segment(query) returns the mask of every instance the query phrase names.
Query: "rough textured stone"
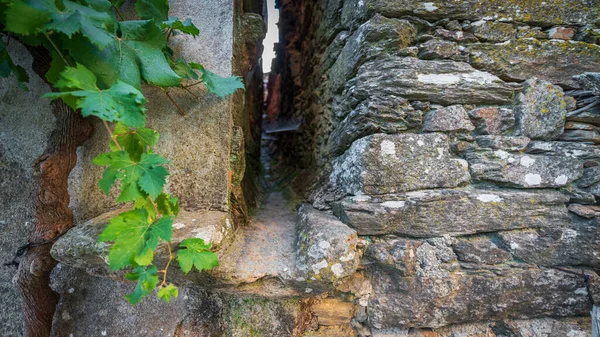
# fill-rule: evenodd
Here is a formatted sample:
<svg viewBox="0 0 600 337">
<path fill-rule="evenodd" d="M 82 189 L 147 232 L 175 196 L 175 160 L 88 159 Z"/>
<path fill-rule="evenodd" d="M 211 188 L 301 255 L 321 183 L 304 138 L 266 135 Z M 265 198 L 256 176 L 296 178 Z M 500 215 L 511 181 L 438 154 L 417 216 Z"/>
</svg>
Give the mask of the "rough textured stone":
<svg viewBox="0 0 600 337">
<path fill-rule="evenodd" d="M 524 188 L 562 187 L 567 185 L 581 176 L 583 172 L 583 166 L 581 162 L 564 156 L 538 155 L 528 154 L 517 154 L 511 153 L 501 150 L 482 150 L 481 151 L 469 152 L 465 156 L 469 164 L 470 171 L 474 180 L 483 181 L 489 181 L 515 187 Z"/>
<path fill-rule="evenodd" d="M 412 100 L 428 101 L 444 105 L 461 104 L 499 104 L 509 103 L 520 86 L 513 83 L 505 83 L 490 73 L 479 71 L 464 63 L 447 60 L 423 60 L 407 57 L 382 56 L 364 64 L 358 69 L 356 80 L 356 87 L 353 94 L 358 98 L 376 94 L 385 95 L 396 95 Z"/>
<path fill-rule="evenodd" d="M 24 67 L 30 79 L 27 85 L 29 92 L 20 88 L 14 76 L 0 79 L 0 250 L 0 264 L 12 262 L 19 247 L 27 242 L 29 231 L 32 227 L 34 219 L 33 203 L 36 194 L 33 178 L 32 164 L 45 150 L 47 139 L 54 128 L 55 120 L 48 101 L 40 98 L 42 94 L 51 90 L 31 69 L 32 58 L 23 45 L 11 37 L 8 52 L 15 63 Z M 0 266 L 0 273 L 0 309 L 0 336 L 15 337 L 22 335 L 21 298 L 17 287 L 11 281 L 17 270 L 15 266 Z M 6 41 L 5 35 L 0 35 L 1 40 Z"/>
<path fill-rule="evenodd" d="M 351 321 L 355 307 L 355 305 L 337 298 L 326 298 L 313 305 L 311 309 L 318 318 L 319 325 L 329 326 L 344 325 L 344 324 L 349 325 Z"/>
<path fill-rule="evenodd" d="M 434 133 L 432 134 L 406 134 L 390 135 L 378 134 L 366 137 L 354 142 L 344 155 L 334 161 L 330 180 L 341 189 L 350 194 L 376 194 L 408 191 L 427 188 L 455 187 L 469 181 L 468 168 L 465 161 L 452 158 L 448 151 L 448 141 L 446 136 Z"/>
<path fill-rule="evenodd" d="M 419 58 L 427 60 L 438 59 L 445 59 L 450 58 L 455 55 L 459 54 L 458 45 L 454 42 L 447 41 L 438 39 L 431 39 L 424 43 L 419 46 Z"/>
<path fill-rule="evenodd" d="M 417 2 L 409 0 L 353 0 L 344 2 L 342 17 L 342 22 L 346 25 L 352 26 L 354 20 L 359 20 L 372 13 L 376 12 L 388 17 L 397 17 L 405 15 L 415 15 L 428 19 L 439 19 L 446 18 L 476 20 L 486 18 L 501 19 L 544 26 L 559 25 L 579 25 L 585 23 L 597 23 L 600 9 L 596 1 L 584 2 L 576 0 L 568 0 L 537 2 L 533 2 L 525 0 L 515 0 L 508 3 L 503 0 L 476 0 L 454 1 L 435 0 L 430 2 Z"/>
<path fill-rule="evenodd" d="M 555 86 L 548 82 L 536 79 L 526 81 L 523 92 L 519 93 L 515 100 L 516 133 L 537 140 L 551 140 L 556 139 L 563 133 L 566 116 L 566 105 L 564 98 L 563 90 L 559 87 Z"/>
<path fill-rule="evenodd" d="M 499 232 L 499 236 L 509 251 L 516 257 L 527 263 L 531 263 L 543 266 L 583 266 L 595 268 L 600 267 L 600 227 L 595 219 L 573 223 L 564 227 L 549 227 L 516 231 Z"/>
<path fill-rule="evenodd" d="M 476 42 L 478 39 L 472 34 L 467 32 L 459 31 L 452 31 L 440 28 L 438 28 L 435 32 L 436 35 L 446 39 L 460 43 L 467 42 Z"/>
<path fill-rule="evenodd" d="M 457 256 L 460 261 L 468 262 L 478 264 L 488 264 L 490 265 L 503 263 L 512 257 L 510 253 L 500 248 L 491 240 L 487 237 L 475 237 L 471 238 L 459 238 L 453 243 L 452 247 Z"/>
<path fill-rule="evenodd" d="M 467 112 L 462 105 L 451 105 L 453 106 L 444 107 L 428 112 L 423 123 L 423 131 L 428 132 L 434 132 L 439 131 L 443 132 L 447 131 L 468 132 L 474 130 L 475 128 L 469 119 Z"/>
<path fill-rule="evenodd" d="M 565 130 L 563 134 L 557 140 L 572 142 L 585 142 L 597 144 L 600 144 L 600 133 L 595 130 L 576 130 Z"/>
<path fill-rule="evenodd" d="M 568 213 L 564 204 L 570 199 L 555 191 L 536 192 L 493 190 L 466 190 L 434 190 L 411 192 L 379 199 L 352 197 L 333 204 L 334 213 L 343 221 L 355 229 L 362 235 L 398 234 L 413 237 L 428 237 L 444 235 L 462 235 L 518 228 L 533 228 L 547 226 L 560 226 L 568 220 Z"/>
<path fill-rule="evenodd" d="M 369 324 L 375 328 L 429 327 L 436 328 L 451 324 L 509 318 L 529 318 L 549 316 L 559 317 L 569 316 L 588 315 L 591 306 L 583 279 L 579 276 L 551 269 L 524 269 L 507 267 L 498 275 L 489 271 L 481 270 L 477 273 L 454 272 L 447 277 L 402 277 L 393 271 L 374 270 L 372 278 L 374 293 L 369 302 Z"/>
<path fill-rule="evenodd" d="M 332 132 L 329 138 L 326 150 L 326 154 L 340 155 L 357 139 L 376 133 L 388 133 L 392 134 L 411 129 L 420 127 L 422 120 L 422 112 L 413 108 L 407 100 L 399 97 L 391 96 L 384 97 L 378 96 L 371 96 L 361 103 L 347 115 Z"/>
<path fill-rule="evenodd" d="M 516 30 L 512 24 L 508 23 L 489 21 L 480 20 L 472 23 L 471 25 L 473 33 L 476 37 L 480 39 L 485 41 L 496 42 L 502 42 L 507 40 L 514 39 L 516 35 Z"/>
<path fill-rule="evenodd" d="M 597 146 L 579 143 L 563 142 L 549 142 L 533 141 L 527 146 L 526 152 L 532 154 L 541 154 L 553 156 L 561 156 L 573 159 L 576 159 L 584 161 L 589 160 L 596 160 L 600 159 L 600 150 Z"/>
<path fill-rule="evenodd" d="M 548 34 L 551 39 L 572 40 L 575 35 L 576 31 L 574 28 L 566 27 L 554 27 L 548 31 Z"/>
<path fill-rule="evenodd" d="M 305 275 L 307 279 L 336 280 L 353 274 L 358 266 L 359 256 L 356 249 L 358 233 L 331 215 L 318 211 L 307 205 L 303 205 L 299 211 L 299 222 L 297 247 L 298 267 Z"/>
<path fill-rule="evenodd" d="M 588 187 L 600 181 L 600 166 L 592 166 L 594 167 L 585 168 L 583 174 L 581 178 L 577 180 L 577 186 L 583 188 Z"/>
<path fill-rule="evenodd" d="M 600 212 L 600 206 L 591 205 L 573 204 L 569 204 L 568 209 L 571 212 L 588 219 L 594 218 L 598 215 L 600 215 L 598 212 Z"/>
<path fill-rule="evenodd" d="M 580 87 L 572 76 L 591 71 L 597 71 L 600 67 L 600 46 L 577 41 L 566 41 L 554 40 L 544 41 L 527 38 L 525 39 L 512 40 L 499 44 L 474 44 L 470 46 L 471 54 L 470 63 L 476 68 L 486 70 L 505 80 L 523 81 L 535 77 L 568 87 Z"/>
<path fill-rule="evenodd" d="M 479 148 L 484 148 L 496 150 L 513 151 L 521 151 L 525 150 L 530 142 L 530 139 L 526 137 L 519 137 L 499 136 L 490 135 L 486 136 L 477 136 L 475 140 Z"/>
<path fill-rule="evenodd" d="M 515 123 L 515 119 L 513 110 L 504 108 L 492 107 L 481 107 L 469 111 L 469 115 L 474 121 L 476 133 L 484 135 L 498 135 L 507 131 L 513 127 Z"/>
<path fill-rule="evenodd" d="M 346 81 L 354 75 L 358 66 L 367 60 L 382 54 L 404 53 L 401 50 L 413 44 L 416 38 L 416 29 L 412 24 L 405 20 L 392 19 L 386 18 L 380 15 L 376 15 L 361 26 L 348 38 L 346 43 L 330 72 L 331 84 L 334 91 L 336 91 L 343 87 Z"/>
<path fill-rule="evenodd" d="M 365 256 L 370 260 L 383 266 L 393 267 L 401 272 L 402 276 L 410 276 L 415 275 L 417 262 L 417 249 L 422 243 L 420 241 L 393 237 L 388 239 L 379 239 L 375 238 L 373 243 L 368 246 Z"/>
</svg>

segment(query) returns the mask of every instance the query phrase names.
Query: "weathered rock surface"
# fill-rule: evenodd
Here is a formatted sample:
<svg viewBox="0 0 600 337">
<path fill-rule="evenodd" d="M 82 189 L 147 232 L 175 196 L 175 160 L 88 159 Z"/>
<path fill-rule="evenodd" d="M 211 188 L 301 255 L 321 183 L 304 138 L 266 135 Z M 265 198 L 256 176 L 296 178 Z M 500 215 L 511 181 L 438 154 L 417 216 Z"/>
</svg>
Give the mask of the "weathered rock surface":
<svg viewBox="0 0 600 337">
<path fill-rule="evenodd" d="M 319 280 L 329 280 L 333 281 L 353 274 L 358 267 L 359 257 L 356 247 L 357 243 L 357 232 L 331 215 L 317 210 L 308 205 L 303 205 L 299 211 L 299 220 L 297 245 L 298 269 L 304 274 L 306 279 Z"/>
<path fill-rule="evenodd" d="M 510 102 L 515 92 L 519 90 L 520 86 L 513 83 L 506 83 L 490 73 L 477 70 L 465 63 L 455 62 L 448 60 L 421 60 L 416 58 L 391 56 L 382 56 L 364 64 L 358 69 L 355 92 L 356 97 L 366 97 L 373 94 L 401 96 L 410 100 L 421 100 L 444 105 L 461 104 L 502 104 Z"/>
<path fill-rule="evenodd" d="M 368 259 L 385 267 L 392 267 L 401 272 L 402 276 L 412 276 L 416 274 L 417 256 L 417 248 L 423 243 L 419 241 L 394 237 L 382 239 L 375 238 L 373 243 L 368 246 L 365 256 Z"/>
<path fill-rule="evenodd" d="M 489 21 L 480 20 L 472 23 L 471 25 L 473 33 L 476 37 L 480 39 L 485 41 L 496 42 L 501 42 L 515 38 L 517 30 L 509 23 Z"/>
<path fill-rule="evenodd" d="M 400 192 L 429 188 L 456 187 L 469 181 L 468 167 L 464 160 L 452 158 L 448 150 L 448 142 L 447 137 L 441 134 L 434 133 L 430 134 L 400 134 L 394 135 L 376 134 L 355 141 L 345 154 L 334 161 L 330 180 L 341 189 L 349 194 L 376 194 Z"/>
<path fill-rule="evenodd" d="M 515 119 L 513 110 L 504 108 L 492 107 L 481 107 L 469 111 L 469 116 L 473 119 L 476 128 L 475 130 L 478 134 L 487 135 L 498 135 L 503 133 L 512 128 L 515 123 Z"/>
<path fill-rule="evenodd" d="M 584 142 L 596 144 L 600 144 L 600 133 L 595 130 L 566 130 L 557 140 L 572 142 Z"/>
<path fill-rule="evenodd" d="M 560 87 L 555 86 L 548 82 L 536 79 L 532 79 L 525 82 L 524 88 L 523 92 L 519 93 L 515 100 L 516 133 L 537 140 L 552 140 L 556 139 L 563 133 L 566 117 L 566 105 L 563 91 Z"/>
<path fill-rule="evenodd" d="M 453 106 L 444 107 L 428 112 L 423 123 L 423 132 L 447 132 L 451 131 L 462 132 L 468 132 L 474 130 L 475 128 L 469 119 L 467 112 L 462 105 L 451 105 Z"/>
<path fill-rule="evenodd" d="M 474 44 L 470 46 L 471 54 L 470 62 L 475 68 L 486 70 L 505 80 L 522 81 L 535 77 L 543 79 L 555 84 L 568 87 L 580 87 L 572 76 L 587 72 L 597 71 L 600 67 L 600 46 L 578 41 L 567 41 L 555 40 L 543 41 L 530 38 L 525 39 L 512 40 L 499 44 Z"/>
<path fill-rule="evenodd" d="M 333 204 L 334 214 L 362 235 L 396 234 L 414 237 L 429 237 L 445 235 L 455 236 L 520 228 L 534 228 L 548 226 L 561 226 L 568 222 L 568 213 L 565 205 L 569 198 L 555 191 L 529 192 L 514 190 L 466 190 L 433 190 L 412 192 L 388 196 L 384 199 L 348 198 Z"/>
<path fill-rule="evenodd" d="M 600 148 L 597 146 L 587 144 L 567 142 L 548 142 L 534 141 L 529 143 L 526 152 L 532 154 L 541 154 L 553 156 L 562 156 L 567 158 L 585 161 L 586 160 L 596 160 L 600 159 Z"/>
<path fill-rule="evenodd" d="M 525 150 L 530 142 L 530 139 L 526 137 L 520 137 L 500 136 L 489 135 L 485 136 L 477 136 L 475 140 L 479 148 L 484 148 L 496 150 L 513 151 L 521 151 Z"/>
<path fill-rule="evenodd" d="M 431 39 L 424 43 L 419 46 L 419 58 L 427 60 L 438 59 L 445 59 L 450 58 L 455 55 L 459 54 L 459 51 L 457 43 L 439 39 Z"/>
<path fill-rule="evenodd" d="M 532 154 L 517 154 L 511 153 L 501 150 L 483 150 L 466 153 L 465 157 L 469 163 L 470 172 L 474 180 L 483 181 L 488 181 L 521 188 L 561 187 L 567 185 L 581 176 L 583 172 L 583 166 L 581 162 L 564 156 L 536 155 Z"/>
<path fill-rule="evenodd" d="M 352 26 L 353 20 L 358 20 L 374 12 L 380 13 L 388 17 L 397 17 L 405 15 L 414 15 L 428 19 L 440 19 L 444 18 L 463 19 L 474 21 L 485 18 L 501 19 L 540 25 L 540 26 L 563 25 L 575 25 L 598 22 L 599 6 L 595 1 L 582 3 L 576 0 L 567 0 L 539 2 L 534 3 L 526 0 L 516 0 L 509 3 L 502 0 L 484 0 L 448 1 L 436 0 L 429 2 L 417 2 L 409 0 L 354 0 L 345 2 L 341 21 L 346 25 Z"/>
<path fill-rule="evenodd" d="M 479 269 L 478 273 L 454 272 L 447 277 L 404 277 L 392 270 L 374 270 L 372 277 L 374 294 L 370 300 L 368 309 L 370 325 L 376 328 L 399 328 L 415 326 L 436 328 L 451 324 L 509 318 L 529 318 L 549 316 L 558 317 L 588 315 L 591 306 L 583 277 L 551 269 L 525 269 L 506 267 L 496 273 Z"/>
<path fill-rule="evenodd" d="M 362 102 L 345 117 L 333 131 L 328 139 L 327 150 L 327 154 L 340 155 L 357 139 L 376 133 L 398 133 L 406 130 L 420 127 L 422 120 L 422 112 L 413 108 L 406 99 L 394 96 L 380 97 L 382 96 L 371 96 Z"/>
<path fill-rule="evenodd" d="M 573 223 L 567 226 L 559 227 L 548 227 L 515 231 L 500 232 L 499 236 L 509 251 L 516 257 L 527 263 L 536 264 L 542 266 L 580 266 L 596 268 L 600 267 L 600 227 L 597 221 L 590 220 Z"/>
<path fill-rule="evenodd" d="M 493 265 L 502 263 L 512 258 L 510 253 L 498 247 L 490 238 L 483 236 L 477 236 L 479 237 L 467 238 L 460 238 L 456 239 L 452 246 L 452 247 L 458 258 L 461 261 L 478 264 L 482 264 Z"/>
</svg>

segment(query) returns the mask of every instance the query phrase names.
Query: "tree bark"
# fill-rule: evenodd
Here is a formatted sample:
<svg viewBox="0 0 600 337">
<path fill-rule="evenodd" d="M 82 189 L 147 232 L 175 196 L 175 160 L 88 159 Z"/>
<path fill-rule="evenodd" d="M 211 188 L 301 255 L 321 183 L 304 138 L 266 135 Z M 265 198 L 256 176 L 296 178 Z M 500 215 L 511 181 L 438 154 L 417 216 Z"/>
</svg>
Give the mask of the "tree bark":
<svg viewBox="0 0 600 337">
<path fill-rule="evenodd" d="M 52 111 L 56 118 L 56 125 L 48 141 L 46 151 L 33 163 L 34 179 L 38 189 L 34 203 L 35 216 L 33 228 L 29 236 L 29 248 L 20 262 L 16 278 L 23 300 L 24 337 L 46 337 L 50 335 L 54 313 L 60 296 L 50 288 L 50 273 L 57 263 L 50 254 L 52 243 L 73 226 L 73 213 L 69 207 L 68 178 L 70 172 L 76 164 L 76 149 L 88 139 L 92 132 L 91 124 L 76 112 L 61 101 L 53 101 Z M 42 79 L 50 66 L 50 58 L 46 50 L 28 47 L 34 58 L 33 69 Z"/>
</svg>

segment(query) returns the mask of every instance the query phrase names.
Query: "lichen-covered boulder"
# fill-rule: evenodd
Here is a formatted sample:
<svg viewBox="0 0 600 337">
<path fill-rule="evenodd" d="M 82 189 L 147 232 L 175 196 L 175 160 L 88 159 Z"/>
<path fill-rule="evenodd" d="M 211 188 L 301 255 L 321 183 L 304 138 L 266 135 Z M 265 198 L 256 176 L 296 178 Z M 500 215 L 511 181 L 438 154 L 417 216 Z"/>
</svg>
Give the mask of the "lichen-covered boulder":
<svg viewBox="0 0 600 337">
<path fill-rule="evenodd" d="M 523 91 L 516 96 L 515 103 L 516 133 L 537 140 L 552 140 L 556 139 L 563 133 L 566 117 L 566 105 L 563 90 L 559 87 L 545 81 L 537 79 L 531 79 L 526 82 Z"/>
<path fill-rule="evenodd" d="M 515 38 L 517 30 L 513 26 L 513 24 L 501 22 L 480 20 L 471 24 L 472 30 L 474 35 L 478 38 L 485 41 L 496 42 L 501 42 Z"/>
<path fill-rule="evenodd" d="M 522 81 L 537 77 L 553 83 L 568 87 L 579 87 L 578 83 L 572 76 L 587 72 L 593 72 L 600 69 L 600 46 L 579 41 L 545 40 L 539 40 L 532 38 L 525 38 L 497 44 L 488 43 L 474 44 L 469 46 L 471 53 L 470 62 L 475 68 L 486 70 L 501 78 Z"/>
<path fill-rule="evenodd" d="M 334 281 L 353 274 L 357 269 L 360 257 L 356 248 L 358 239 L 356 231 L 352 229 L 331 215 L 317 210 L 306 204 L 299 209 L 297 249 L 298 268 L 306 280 L 319 280 Z"/>
<path fill-rule="evenodd" d="M 519 84 L 511 83 L 506 83 L 493 74 L 475 69 L 466 63 L 447 60 L 423 60 L 411 57 L 403 57 L 384 55 L 364 63 L 358 70 L 353 95 L 358 98 L 378 94 L 383 96 L 392 95 L 403 97 L 412 101 L 426 101 L 443 105 L 464 104 L 506 104 L 511 102 L 514 95 L 521 88 Z"/>
<path fill-rule="evenodd" d="M 437 133 L 430 134 L 398 134 L 394 135 L 378 134 L 365 137 L 355 141 L 345 153 L 334 161 L 330 179 L 333 184 L 348 194 L 376 194 L 400 192 L 430 188 L 455 187 L 467 183 L 470 179 L 467 164 L 464 160 L 452 158 L 448 149 L 448 140 L 445 135 Z"/>
<path fill-rule="evenodd" d="M 326 154 L 341 155 L 357 139 L 376 133 L 398 133 L 410 129 L 419 128 L 421 125 L 423 112 L 412 107 L 407 100 L 396 96 L 388 96 L 384 97 L 376 95 L 368 98 L 359 104 L 349 113 L 345 117 L 332 132 L 328 138 L 328 142 L 326 148 Z M 342 111 L 333 111 L 337 114 L 342 114 Z"/>
<path fill-rule="evenodd" d="M 419 45 L 419 58 L 427 60 L 436 59 L 446 59 L 459 54 L 458 43 L 439 39 L 431 39 Z"/>
<path fill-rule="evenodd" d="M 456 239 L 452 246 L 454 251 L 458 257 L 458 260 L 471 263 L 489 265 L 493 265 L 502 263 L 512 258 L 511 254 L 505 250 L 502 249 L 488 237 L 483 236 L 460 238 Z"/>
<path fill-rule="evenodd" d="M 449 132 L 453 131 L 460 132 L 469 132 L 475 129 L 469 118 L 467 112 L 462 105 L 454 105 L 432 110 L 428 112 L 423 123 L 423 131 L 428 132 Z"/>
<path fill-rule="evenodd" d="M 510 153 L 503 150 L 481 150 L 466 153 L 465 157 L 469 163 L 470 172 L 474 180 L 479 181 L 488 181 L 521 188 L 543 188 L 547 187 L 554 188 L 562 187 L 567 185 L 581 176 L 583 172 L 583 165 L 580 161 L 564 156 L 521 154 Z"/>
<path fill-rule="evenodd" d="M 600 267 L 600 227 L 596 219 L 570 223 L 567 227 L 550 227 L 513 231 L 500 232 L 499 236 L 505 247 L 517 258 L 525 262 L 545 266 L 560 266 L 577 265 L 595 268 Z"/>
<path fill-rule="evenodd" d="M 521 151 L 525 150 L 530 142 L 530 139 L 526 137 L 497 136 L 497 135 L 487 135 L 483 136 L 478 136 L 474 138 L 479 148 L 484 148 L 496 150 L 513 151 Z"/>
<path fill-rule="evenodd" d="M 515 190 L 485 190 L 469 189 L 459 190 L 442 189 L 412 192 L 379 198 L 349 197 L 333 204 L 333 211 L 340 219 L 363 235 L 397 234 L 412 237 L 430 237 L 446 235 L 457 236 L 521 228 L 534 228 L 546 226 L 560 226 L 569 221 L 568 212 L 565 204 L 570 198 L 555 191 L 531 192 Z"/>
<path fill-rule="evenodd" d="M 507 131 L 513 127 L 515 123 L 515 119 L 513 110 L 505 108 L 491 107 L 479 107 L 468 112 L 469 116 L 473 119 L 475 127 L 475 132 L 482 135 L 498 135 Z"/>
<path fill-rule="evenodd" d="M 370 299 L 368 309 L 370 325 L 375 328 L 394 328 L 425 327 L 436 328 L 452 324 L 513 318 L 558 317 L 588 315 L 591 307 L 585 280 L 581 276 L 553 269 L 544 269 L 532 268 L 525 265 L 511 264 L 497 267 L 491 270 L 481 269 L 450 272 L 448 276 L 418 277 L 404 277 L 394 269 L 372 268 L 373 294 Z M 597 280 L 598 276 L 592 272 L 587 272 Z"/>
<path fill-rule="evenodd" d="M 555 156 L 561 156 L 584 161 L 600 159 L 600 148 L 597 146 L 581 143 L 563 142 L 553 142 L 533 141 L 527 146 L 526 152 L 532 154 L 541 154 Z"/>
</svg>

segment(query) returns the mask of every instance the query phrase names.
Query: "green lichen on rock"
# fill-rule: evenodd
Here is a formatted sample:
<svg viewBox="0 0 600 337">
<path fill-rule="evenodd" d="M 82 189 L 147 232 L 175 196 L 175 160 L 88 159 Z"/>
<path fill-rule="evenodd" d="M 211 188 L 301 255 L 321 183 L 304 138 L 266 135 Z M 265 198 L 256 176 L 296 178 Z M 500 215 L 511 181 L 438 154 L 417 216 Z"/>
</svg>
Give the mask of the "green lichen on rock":
<svg viewBox="0 0 600 337">
<path fill-rule="evenodd" d="M 533 77 L 537 77 L 558 84 L 568 87 L 579 87 L 572 76 L 586 72 L 593 72 L 600 69 L 600 46 L 578 41 L 563 41 L 555 40 L 543 41 L 530 38 L 509 41 L 499 44 L 492 44 L 488 43 L 474 44 L 470 46 L 471 51 L 470 64 L 479 69 L 484 69 L 505 80 L 523 81 Z"/>
</svg>

